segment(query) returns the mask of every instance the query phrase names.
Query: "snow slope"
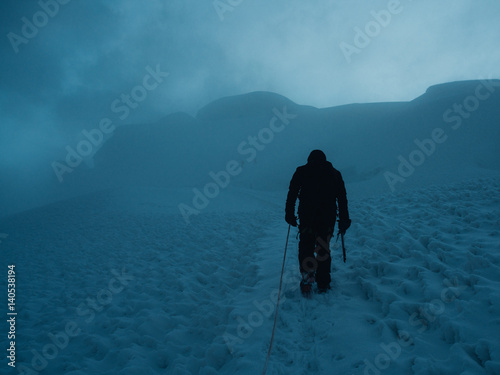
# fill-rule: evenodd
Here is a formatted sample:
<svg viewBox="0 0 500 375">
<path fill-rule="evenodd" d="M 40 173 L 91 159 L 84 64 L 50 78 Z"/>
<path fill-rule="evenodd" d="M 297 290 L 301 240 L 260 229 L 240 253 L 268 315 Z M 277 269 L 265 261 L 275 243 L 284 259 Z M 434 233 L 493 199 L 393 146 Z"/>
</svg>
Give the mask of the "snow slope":
<svg viewBox="0 0 500 375">
<path fill-rule="evenodd" d="M 229 188 L 188 225 L 178 217 L 177 203 L 190 198 L 190 190 L 137 188 L 106 191 L 18 214 L 0 222 L 0 228 L 10 236 L 0 244 L 1 264 L 16 263 L 18 305 L 17 373 L 34 374 L 260 374 L 269 343 L 287 227 L 283 220 L 284 191 L 271 193 Z M 309 300 L 303 299 L 297 288 L 297 240 L 292 229 L 285 267 L 285 283 L 268 374 L 500 374 L 500 318 L 500 178 L 489 178 L 384 195 L 376 198 L 349 200 L 353 225 L 346 236 L 347 264 L 341 262 L 341 250 L 333 244 L 333 290 L 325 295 L 315 295 Z M 0 347 L 6 347 L 6 335 L 1 335 Z M 6 359 L 1 364 L 4 372 Z"/>
<path fill-rule="evenodd" d="M 287 228 L 283 218 L 287 185 L 296 167 L 304 163 L 312 148 L 322 148 L 346 180 L 353 224 L 346 237 L 348 263 L 342 263 L 339 248 L 334 246 L 334 289 L 305 301 L 299 294 L 296 230 L 292 230 L 286 262 L 285 284 L 268 374 L 500 374 L 500 354 L 498 349 L 500 300 L 500 210 L 499 95 L 498 81 L 469 81 L 435 86 L 411 102 L 362 104 L 320 109 L 299 105 L 273 93 L 255 93 L 218 100 L 201 110 L 195 118 L 178 112 L 155 124 L 122 126 L 94 157 L 92 169 L 81 164 L 60 184 L 18 175 L 19 170 L 8 170 L 0 192 L 2 207 L 29 207 L 57 198 L 61 201 L 5 217 L 4 210 L 0 220 L 0 265 L 16 264 L 17 295 L 16 370 L 17 374 L 255 374 L 261 371 L 269 344 Z M 385 177 L 387 172 L 399 173 L 401 158 L 418 160 L 416 150 L 422 154 L 419 164 L 391 189 Z M 214 191 L 214 173 L 238 170 L 228 183 Z M 422 151 L 417 144 L 433 136 L 442 142 Z M 198 210 L 185 221 L 178 204 L 188 205 Z M 262 148 L 250 144 L 260 134 L 268 139 Z M 474 109 L 449 122 L 443 119 L 467 108 Z M 0 347 L 7 348 L 7 334 L 1 334 Z M 6 278 L 1 277 L 0 288 L 6 291 Z M 0 373 L 8 366 L 4 356 Z M 204 192 L 205 199 L 196 196 L 196 191 Z"/>
<path fill-rule="evenodd" d="M 500 170 L 500 152 L 495 142 L 500 138 L 500 80 L 491 80 L 486 83 L 479 81 L 454 82 L 430 87 L 425 94 L 410 102 L 357 104 L 319 109 L 297 104 L 280 95 L 264 92 L 256 92 L 217 100 L 201 109 L 195 119 L 172 120 L 169 116 L 153 128 L 142 125 L 119 129 L 109 143 L 95 159 L 95 169 L 93 179 L 127 181 L 147 178 L 150 183 L 187 186 L 204 183 L 209 170 L 222 170 L 228 160 L 236 160 L 246 171 L 234 182 L 240 187 L 277 190 L 288 184 L 291 172 L 306 159 L 310 151 L 315 148 L 323 149 L 330 160 L 342 171 L 347 182 L 352 184 L 351 190 L 364 196 L 392 191 L 383 173 L 387 172 L 398 173 L 399 155 L 408 160 L 412 152 L 419 149 L 415 142 L 431 139 L 435 128 L 442 129 L 444 141 L 429 148 L 413 174 L 394 186 L 394 190 L 422 187 L 430 183 L 443 183 L 494 174 Z M 146 147 L 131 147 L 136 144 L 138 137 L 145 138 Z M 274 118 L 280 131 L 268 132 Z M 147 175 L 130 173 L 135 170 L 148 171 Z M 258 145 L 251 144 L 248 137 L 256 137 Z"/>
</svg>

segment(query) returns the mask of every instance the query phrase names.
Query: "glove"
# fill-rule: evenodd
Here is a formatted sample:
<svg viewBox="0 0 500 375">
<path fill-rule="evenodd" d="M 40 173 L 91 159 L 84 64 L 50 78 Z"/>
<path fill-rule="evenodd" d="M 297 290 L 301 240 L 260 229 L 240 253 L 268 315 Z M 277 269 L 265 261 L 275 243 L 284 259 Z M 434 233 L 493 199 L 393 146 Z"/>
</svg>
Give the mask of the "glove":
<svg viewBox="0 0 500 375">
<path fill-rule="evenodd" d="M 339 229 L 340 233 L 345 234 L 346 230 L 350 227 L 351 223 L 351 220 L 349 219 L 341 219 L 343 220 L 339 220 Z"/>
<path fill-rule="evenodd" d="M 298 226 L 297 225 L 297 219 L 295 215 L 287 213 L 285 216 L 285 221 L 290 225 L 294 227 Z"/>
</svg>

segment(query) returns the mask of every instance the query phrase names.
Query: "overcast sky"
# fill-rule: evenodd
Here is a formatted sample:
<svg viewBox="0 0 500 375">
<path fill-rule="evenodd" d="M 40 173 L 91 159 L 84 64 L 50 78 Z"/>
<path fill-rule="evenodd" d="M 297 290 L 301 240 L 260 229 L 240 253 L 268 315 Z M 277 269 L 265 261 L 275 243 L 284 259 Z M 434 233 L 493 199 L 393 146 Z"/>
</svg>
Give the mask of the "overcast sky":
<svg viewBox="0 0 500 375">
<path fill-rule="evenodd" d="M 43 157 L 43 153 L 63 152 L 66 142 L 84 129 L 96 128 L 102 118 L 111 116 L 113 102 L 144 83 L 144 78 L 153 70 L 162 71 L 157 81 L 147 79 L 147 97 L 126 113 L 122 111 L 123 122 L 154 121 L 169 113 L 183 111 L 193 115 L 204 105 L 220 97 L 261 90 L 279 93 L 301 104 L 325 107 L 355 102 L 406 101 L 421 95 L 430 85 L 451 81 L 489 77 L 500 78 L 500 0 L 383 0 L 140 0 L 59 0 L 57 8 L 52 0 L 3 0 L 0 4 L 1 29 L 0 136 L 0 160 L 5 163 Z M 359 30 L 373 35 L 360 37 Z M 137 95 L 145 92 L 136 88 Z"/>
</svg>

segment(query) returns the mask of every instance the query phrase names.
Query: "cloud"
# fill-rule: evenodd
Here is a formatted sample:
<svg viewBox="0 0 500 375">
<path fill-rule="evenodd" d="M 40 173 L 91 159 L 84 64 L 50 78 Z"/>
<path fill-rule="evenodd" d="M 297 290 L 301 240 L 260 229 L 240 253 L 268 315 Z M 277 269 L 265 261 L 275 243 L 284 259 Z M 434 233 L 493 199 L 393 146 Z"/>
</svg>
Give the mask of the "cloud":
<svg viewBox="0 0 500 375">
<path fill-rule="evenodd" d="M 10 145 L 23 134 L 40 134 L 38 147 L 64 149 L 65 144 L 85 128 L 92 128 L 103 116 L 110 116 L 110 102 L 142 81 L 145 67 L 159 65 L 170 74 L 166 83 L 159 88 L 128 118 L 127 122 L 154 121 L 166 114 L 180 110 L 193 114 L 204 105 L 220 97 L 259 90 L 275 91 L 299 103 L 322 107 L 358 102 L 410 100 L 420 95 L 432 84 L 491 75 L 500 77 L 500 54 L 498 47 L 500 4 L 495 0 L 483 1 L 479 7 L 473 0 L 420 1 L 400 0 L 402 11 L 393 15 L 389 24 L 348 64 L 339 46 L 341 42 L 353 43 L 356 27 L 363 29 L 373 18 L 372 11 L 379 12 L 387 9 L 389 1 L 353 1 L 245 0 L 225 13 L 222 22 L 211 1 L 181 0 L 152 0 L 145 3 L 133 0 L 113 1 L 109 0 L 71 1 L 59 10 L 28 44 L 20 45 L 17 55 L 7 37 L 8 32 L 21 33 L 22 17 L 31 19 L 40 8 L 38 1 L 24 2 L 5 0 L 0 6 L 2 41 L 0 45 L 2 80 L 0 84 L 0 115 L 4 120 L 0 128 L 0 146 Z"/>
</svg>

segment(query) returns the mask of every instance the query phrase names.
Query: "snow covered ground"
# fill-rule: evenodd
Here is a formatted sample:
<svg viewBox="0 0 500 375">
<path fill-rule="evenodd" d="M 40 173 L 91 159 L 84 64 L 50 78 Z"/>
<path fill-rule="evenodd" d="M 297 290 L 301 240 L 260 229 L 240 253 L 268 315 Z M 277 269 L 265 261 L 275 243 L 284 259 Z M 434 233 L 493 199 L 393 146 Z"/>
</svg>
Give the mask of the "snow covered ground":
<svg viewBox="0 0 500 375">
<path fill-rule="evenodd" d="M 5 356 L 1 364 L 1 373 L 82 375 L 87 374 L 260 374 L 269 345 L 287 229 L 283 219 L 285 191 L 272 193 L 228 188 L 187 225 L 176 207 L 193 195 L 189 189 L 134 189 L 104 191 L 14 215 L 0 222 L 0 229 L 9 235 L 0 245 L 1 265 L 16 264 L 17 284 L 17 303 L 16 371 L 7 367 Z M 500 178 L 489 178 L 390 194 L 368 199 L 350 198 L 350 210 L 353 223 L 346 236 L 347 264 L 341 261 L 341 249 L 332 240 L 333 261 L 333 291 L 304 300 L 299 291 L 296 229 L 292 229 L 288 248 L 282 298 L 268 374 L 500 374 Z M 6 334 L 0 335 L 0 347 L 8 347 Z M 6 290 L 6 278 L 1 277 L 1 289 Z"/>
<path fill-rule="evenodd" d="M 500 374 L 500 213 L 499 92 L 500 80 L 489 81 L 491 96 L 452 126 L 445 115 L 459 103 L 475 103 L 473 95 L 484 82 L 470 81 L 437 85 L 412 102 L 359 104 L 321 109 L 298 105 L 277 94 L 258 92 L 217 100 L 200 111 L 196 118 L 176 113 L 157 123 L 121 127 L 94 159 L 95 168 L 80 167 L 59 183 L 48 166 L 23 172 L 16 168 L 1 171 L 0 264 L 6 275 L 8 265 L 16 264 L 16 369 L 9 368 L 5 356 L 0 364 L 0 373 L 72 375 L 95 374 L 261 374 L 269 345 L 288 225 L 283 221 L 287 182 L 312 149 L 321 147 L 346 180 L 353 224 L 346 235 L 347 263 L 342 262 L 340 245 L 333 240 L 333 290 L 304 300 L 299 291 L 296 229 L 292 228 L 286 261 L 283 291 L 268 374 L 445 374 Z M 9 348 L 7 321 L 0 333 L 0 348 Z M 7 309 L 7 277 L 0 277 L 0 287 Z M 205 198 L 197 197 L 192 188 L 204 191 Z M 254 145 L 256 134 L 263 144 Z"/>
</svg>

